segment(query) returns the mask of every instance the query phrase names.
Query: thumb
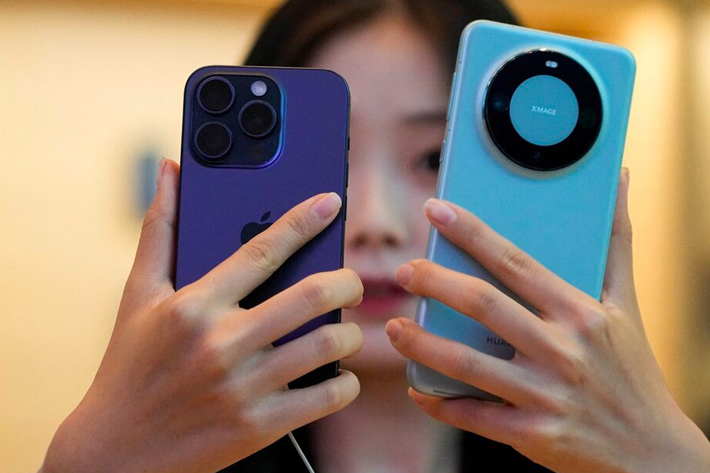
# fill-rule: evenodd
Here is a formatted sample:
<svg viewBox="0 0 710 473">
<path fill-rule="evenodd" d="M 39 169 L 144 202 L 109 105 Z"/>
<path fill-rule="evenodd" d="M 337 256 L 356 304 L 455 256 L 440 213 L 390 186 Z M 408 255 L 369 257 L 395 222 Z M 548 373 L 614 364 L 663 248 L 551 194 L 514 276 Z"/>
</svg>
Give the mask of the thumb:
<svg viewBox="0 0 710 473">
<path fill-rule="evenodd" d="M 602 299 L 625 308 L 629 302 L 635 301 L 635 294 L 633 272 L 632 243 L 632 228 L 628 211 L 628 195 L 630 175 L 628 168 L 623 168 L 619 182 L 616 206 L 613 219 L 613 224 L 605 275 Z"/>
<path fill-rule="evenodd" d="M 158 188 L 151 206 L 147 212 L 144 220 L 135 260 L 127 284 L 135 291 L 141 292 L 149 297 L 154 296 L 159 286 L 172 288 L 172 281 L 174 270 L 174 259 L 177 213 L 179 165 L 173 161 L 163 158 L 160 163 L 158 171 Z"/>
</svg>

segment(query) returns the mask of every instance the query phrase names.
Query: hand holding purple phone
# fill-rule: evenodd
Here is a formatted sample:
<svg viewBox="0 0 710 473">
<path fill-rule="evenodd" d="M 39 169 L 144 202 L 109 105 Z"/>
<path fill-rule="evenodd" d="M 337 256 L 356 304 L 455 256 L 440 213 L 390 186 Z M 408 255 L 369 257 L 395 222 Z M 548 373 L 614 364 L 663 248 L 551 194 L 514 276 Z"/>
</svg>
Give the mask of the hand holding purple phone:
<svg viewBox="0 0 710 473">
<path fill-rule="evenodd" d="M 283 390 L 287 383 L 317 367 L 356 354 L 363 340 L 359 328 L 353 324 L 327 324 L 287 344 L 274 348 L 271 343 L 309 321 L 331 310 L 358 305 L 364 288 L 354 271 L 344 269 L 310 276 L 247 311 L 237 303 L 278 269 L 286 259 L 333 222 L 342 204 L 337 194 L 319 194 L 298 205 L 199 280 L 176 291 L 173 287 L 175 235 L 178 193 L 178 165 L 165 159 L 160 166 L 158 192 L 145 220 L 133 269 L 127 282 L 111 340 L 93 384 L 80 404 L 58 429 L 47 454 L 41 472 L 149 471 L 154 473 L 184 471 L 212 473 L 268 445 L 294 429 L 345 407 L 359 394 L 359 382 L 353 374 L 342 370 L 339 376 L 307 388 L 291 391 Z"/>
</svg>

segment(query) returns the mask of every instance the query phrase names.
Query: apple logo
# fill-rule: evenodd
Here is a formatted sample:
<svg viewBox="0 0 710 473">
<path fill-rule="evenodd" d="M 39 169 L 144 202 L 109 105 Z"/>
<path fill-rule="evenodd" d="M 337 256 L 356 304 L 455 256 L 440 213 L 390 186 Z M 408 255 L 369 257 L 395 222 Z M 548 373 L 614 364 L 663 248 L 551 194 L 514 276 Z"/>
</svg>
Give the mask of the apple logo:
<svg viewBox="0 0 710 473">
<path fill-rule="evenodd" d="M 245 244 L 253 238 L 271 226 L 273 222 L 267 222 L 267 221 L 271 214 L 271 211 L 268 211 L 262 215 L 260 222 L 250 222 L 245 225 L 242 229 L 241 234 L 241 241 L 242 245 Z"/>
</svg>

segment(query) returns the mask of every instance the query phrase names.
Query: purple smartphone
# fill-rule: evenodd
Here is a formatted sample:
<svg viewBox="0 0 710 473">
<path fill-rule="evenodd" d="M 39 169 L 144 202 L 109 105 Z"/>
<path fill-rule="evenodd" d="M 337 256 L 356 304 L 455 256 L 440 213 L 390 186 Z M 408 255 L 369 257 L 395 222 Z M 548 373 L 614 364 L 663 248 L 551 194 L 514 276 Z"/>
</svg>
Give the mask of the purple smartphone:
<svg viewBox="0 0 710 473">
<path fill-rule="evenodd" d="M 349 139 L 349 92 L 346 82 L 335 73 L 324 70 L 277 68 L 230 67 L 202 67 L 189 77 L 185 89 L 175 287 L 179 289 L 197 280 L 295 205 L 318 193 L 337 192 L 343 200 L 343 210 L 329 227 L 295 254 L 265 282 L 240 303 L 241 307 L 250 308 L 312 274 L 342 268 Z M 330 363 L 292 382 L 291 388 L 310 386 L 338 374 L 338 363 Z M 340 310 L 321 316 L 274 343 L 283 344 L 324 324 L 340 322 Z"/>
</svg>

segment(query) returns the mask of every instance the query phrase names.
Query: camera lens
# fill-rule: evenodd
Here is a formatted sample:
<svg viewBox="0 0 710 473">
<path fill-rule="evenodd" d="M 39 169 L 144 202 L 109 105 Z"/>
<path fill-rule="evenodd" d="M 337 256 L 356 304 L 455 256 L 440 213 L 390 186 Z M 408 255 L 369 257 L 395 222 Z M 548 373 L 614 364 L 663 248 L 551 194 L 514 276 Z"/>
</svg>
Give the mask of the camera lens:
<svg viewBox="0 0 710 473">
<path fill-rule="evenodd" d="M 200 154 L 206 158 L 212 160 L 218 159 L 224 156 L 231 149 L 232 143 L 232 133 L 224 124 L 217 122 L 208 122 L 200 127 L 195 135 L 195 145 Z"/>
<path fill-rule="evenodd" d="M 235 94 L 234 89 L 231 83 L 225 79 L 220 77 L 213 77 L 207 79 L 200 84 L 197 93 L 198 101 L 201 107 L 210 114 L 220 114 L 225 112 L 233 105 Z"/>
<path fill-rule="evenodd" d="M 566 83 L 559 79 L 548 75 L 537 75 L 523 82 L 516 90 L 511 101 L 510 117 L 516 132 L 527 141 L 537 146 L 550 146 L 560 143 L 572 133 L 577 125 L 579 114 L 579 106 L 574 92 Z"/>
<path fill-rule="evenodd" d="M 603 118 L 603 112 L 600 92 L 592 76 L 582 65 L 572 58 L 552 50 L 533 50 L 521 54 L 511 59 L 499 69 L 491 80 L 484 99 L 484 118 L 490 137 L 502 154 L 520 166 L 539 171 L 554 171 L 570 166 L 582 159 L 593 146 L 599 135 Z"/>
<path fill-rule="evenodd" d="M 501 112 L 507 112 L 509 108 L 510 104 L 510 99 L 503 93 L 497 93 L 492 100 L 492 105 L 496 111 Z"/>
<path fill-rule="evenodd" d="M 239 116 L 239 124 L 245 134 L 253 138 L 264 138 L 273 130 L 276 124 L 276 113 L 273 107 L 269 103 L 259 100 L 247 103 L 241 110 Z"/>
</svg>

